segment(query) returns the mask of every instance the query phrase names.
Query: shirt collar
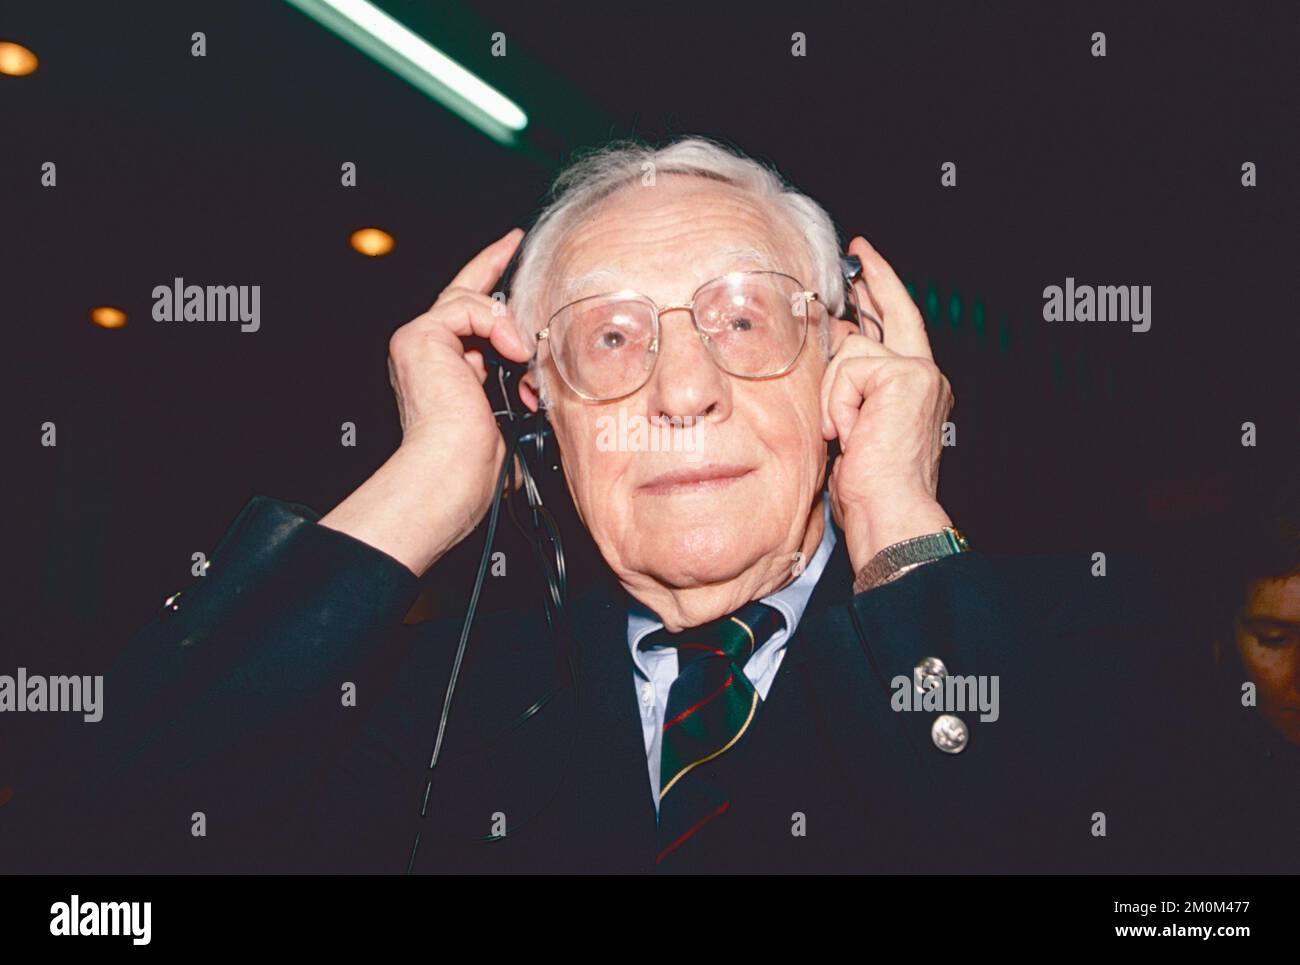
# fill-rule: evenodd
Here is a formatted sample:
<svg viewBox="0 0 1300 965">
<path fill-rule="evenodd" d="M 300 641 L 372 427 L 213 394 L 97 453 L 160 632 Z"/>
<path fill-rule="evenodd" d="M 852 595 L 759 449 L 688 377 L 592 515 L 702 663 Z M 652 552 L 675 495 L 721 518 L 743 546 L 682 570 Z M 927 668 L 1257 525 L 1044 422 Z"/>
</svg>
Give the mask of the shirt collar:
<svg viewBox="0 0 1300 965">
<path fill-rule="evenodd" d="M 824 528 L 821 540 L 813 555 L 797 578 L 785 587 L 763 598 L 763 602 L 776 608 L 785 618 L 787 630 L 782 639 L 787 641 L 793 636 L 814 589 L 837 543 L 831 512 L 829 495 L 823 493 Z M 628 639 L 634 661 L 640 666 L 637 644 L 645 635 L 661 628 L 663 624 L 659 617 L 634 598 L 629 598 Z"/>
</svg>

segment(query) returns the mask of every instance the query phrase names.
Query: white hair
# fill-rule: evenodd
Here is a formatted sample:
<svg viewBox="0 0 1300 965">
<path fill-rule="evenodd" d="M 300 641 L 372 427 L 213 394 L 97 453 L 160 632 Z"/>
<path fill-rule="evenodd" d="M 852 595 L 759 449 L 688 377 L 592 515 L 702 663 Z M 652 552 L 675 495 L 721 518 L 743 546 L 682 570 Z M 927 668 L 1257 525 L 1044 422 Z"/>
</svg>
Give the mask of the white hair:
<svg viewBox="0 0 1300 965">
<path fill-rule="evenodd" d="M 813 274 L 807 281 L 822 297 L 831 315 L 843 315 L 844 285 L 839 262 L 840 244 L 833 221 L 820 205 L 788 184 L 776 170 L 710 138 L 694 136 L 681 138 L 659 148 L 633 141 L 616 141 L 582 157 L 561 172 L 550 189 L 549 199 L 524 241 L 511 284 L 510 300 L 513 317 L 526 346 L 536 350 L 535 332 L 544 325 L 544 304 L 551 267 L 565 235 L 597 204 L 621 188 L 640 184 L 650 171 L 656 177 L 668 174 L 685 174 L 713 179 L 747 191 L 788 222 L 796 237 L 803 239 Z M 544 407 L 549 405 L 549 392 L 536 358 L 533 363 Z M 820 338 L 823 356 L 829 353 L 828 314 L 823 321 Z"/>
</svg>

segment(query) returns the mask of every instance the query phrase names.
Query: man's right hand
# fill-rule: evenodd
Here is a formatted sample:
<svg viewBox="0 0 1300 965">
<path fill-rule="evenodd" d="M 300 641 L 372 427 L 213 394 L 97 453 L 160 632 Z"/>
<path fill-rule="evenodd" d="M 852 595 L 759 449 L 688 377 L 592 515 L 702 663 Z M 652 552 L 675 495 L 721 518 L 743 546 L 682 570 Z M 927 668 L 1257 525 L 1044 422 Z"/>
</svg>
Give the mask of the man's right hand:
<svg viewBox="0 0 1300 965">
<path fill-rule="evenodd" d="M 506 449 L 483 386 L 487 373 L 481 352 L 463 347 L 462 338 L 471 335 L 486 338 L 501 356 L 523 364 L 530 358 L 506 305 L 492 298 L 491 286 L 500 278 L 524 233 L 517 227 L 479 253 L 456 276 L 429 310 L 396 330 L 389 341 L 389 370 L 401 420 L 403 440 L 397 451 L 379 470 L 319 522 L 382 550 L 420 576 L 443 555 L 472 532 L 487 511 Z"/>
</svg>

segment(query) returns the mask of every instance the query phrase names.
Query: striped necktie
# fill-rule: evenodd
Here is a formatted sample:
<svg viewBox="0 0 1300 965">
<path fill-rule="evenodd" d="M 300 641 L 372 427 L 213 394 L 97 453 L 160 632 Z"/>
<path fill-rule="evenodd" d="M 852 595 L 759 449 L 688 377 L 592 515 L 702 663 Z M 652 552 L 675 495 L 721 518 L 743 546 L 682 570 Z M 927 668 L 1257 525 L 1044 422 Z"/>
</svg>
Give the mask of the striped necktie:
<svg viewBox="0 0 1300 965">
<path fill-rule="evenodd" d="M 639 643 L 639 648 L 676 647 L 678 654 L 678 675 L 670 689 L 662 728 L 657 863 L 662 863 L 712 820 L 725 813 L 732 804 L 724 788 L 718 785 L 715 760 L 738 744 L 750 727 L 761 698 L 742 669 L 753 653 L 786 625 L 781 612 L 766 604 L 753 601 L 729 616 L 674 634 L 662 629 L 649 634 Z"/>
</svg>

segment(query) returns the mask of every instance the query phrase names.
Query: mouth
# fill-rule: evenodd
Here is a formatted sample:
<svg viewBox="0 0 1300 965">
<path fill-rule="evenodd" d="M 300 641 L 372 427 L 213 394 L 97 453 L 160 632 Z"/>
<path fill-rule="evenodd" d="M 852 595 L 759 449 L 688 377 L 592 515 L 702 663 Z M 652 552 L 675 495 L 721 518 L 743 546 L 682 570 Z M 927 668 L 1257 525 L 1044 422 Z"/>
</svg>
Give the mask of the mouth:
<svg viewBox="0 0 1300 965">
<path fill-rule="evenodd" d="M 699 492 L 725 488 L 754 472 L 751 467 L 736 465 L 716 464 L 676 470 L 657 476 L 637 488 L 640 493 L 651 495 L 668 495 Z"/>
</svg>

